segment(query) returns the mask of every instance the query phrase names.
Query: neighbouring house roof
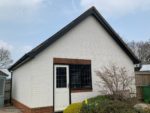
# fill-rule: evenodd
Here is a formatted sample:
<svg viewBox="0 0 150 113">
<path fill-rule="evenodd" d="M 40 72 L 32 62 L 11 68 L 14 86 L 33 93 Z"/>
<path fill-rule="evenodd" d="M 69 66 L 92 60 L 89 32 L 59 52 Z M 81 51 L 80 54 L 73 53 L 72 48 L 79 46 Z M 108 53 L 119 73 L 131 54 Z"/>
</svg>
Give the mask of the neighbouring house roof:
<svg viewBox="0 0 150 113">
<path fill-rule="evenodd" d="M 136 70 L 136 75 L 150 75 L 150 62 L 146 62 L 142 64 L 140 69 L 137 71 Z"/>
<path fill-rule="evenodd" d="M 0 69 L 0 75 L 4 76 L 8 76 L 6 77 L 10 76 L 10 71 L 9 73 L 8 69 Z"/>
<path fill-rule="evenodd" d="M 13 65 L 9 68 L 9 71 L 13 71 L 14 70 L 28 61 L 32 59 L 38 54 L 49 46 L 53 43 L 60 38 L 74 27 L 78 25 L 81 22 L 88 17 L 92 15 L 103 27 L 111 36 L 123 50 L 129 57 L 133 62 L 135 64 L 137 64 L 141 62 L 138 59 L 129 48 L 124 42 L 121 38 L 113 29 L 106 21 L 102 16 L 97 10 L 95 7 L 92 7 L 89 9 L 77 18 L 74 20 L 69 24 L 63 28 L 51 37 L 32 50 L 26 54 L 21 58 Z"/>
<path fill-rule="evenodd" d="M 150 73 L 150 64 L 143 64 L 141 69 L 139 70 L 142 71 L 147 71 L 148 72 L 149 71 Z"/>
</svg>

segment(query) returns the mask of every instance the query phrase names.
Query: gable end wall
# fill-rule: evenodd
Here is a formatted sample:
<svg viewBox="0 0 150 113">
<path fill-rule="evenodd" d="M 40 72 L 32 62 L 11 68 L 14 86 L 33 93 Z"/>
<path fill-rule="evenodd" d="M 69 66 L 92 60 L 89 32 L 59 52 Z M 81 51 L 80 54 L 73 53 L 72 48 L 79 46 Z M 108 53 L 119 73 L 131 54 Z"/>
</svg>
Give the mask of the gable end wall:
<svg viewBox="0 0 150 113">
<path fill-rule="evenodd" d="M 53 58 L 61 58 L 84 59 L 90 59 L 92 63 L 92 76 L 93 88 L 93 92 L 72 93 L 72 102 L 77 102 L 90 97 L 95 96 L 99 94 L 101 89 L 96 85 L 96 83 L 98 79 L 95 73 L 95 72 L 103 67 L 109 65 L 110 63 L 114 63 L 120 66 L 125 66 L 129 74 L 129 75 L 134 76 L 134 65 L 130 58 L 127 55 L 117 44 L 104 29 L 97 21 L 93 16 L 91 16 L 82 21 L 81 23 L 71 30 L 61 38 L 54 43 L 49 47 L 36 56 L 35 58 L 14 71 L 13 74 L 13 98 L 18 101 L 32 108 L 48 106 L 53 106 Z"/>
</svg>

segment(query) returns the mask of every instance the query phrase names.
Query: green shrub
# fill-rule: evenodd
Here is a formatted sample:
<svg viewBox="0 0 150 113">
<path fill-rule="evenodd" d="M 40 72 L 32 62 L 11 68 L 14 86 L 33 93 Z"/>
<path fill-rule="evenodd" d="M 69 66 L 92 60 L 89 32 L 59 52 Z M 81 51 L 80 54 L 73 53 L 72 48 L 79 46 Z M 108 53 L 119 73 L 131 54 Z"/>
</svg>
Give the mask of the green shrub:
<svg viewBox="0 0 150 113">
<path fill-rule="evenodd" d="M 111 98 L 108 96 L 99 96 L 95 97 L 88 99 L 88 103 L 90 103 L 101 102 L 105 100 L 109 100 Z"/>
<path fill-rule="evenodd" d="M 80 111 L 82 107 L 82 103 L 76 103 L 72 104 L 65 109 L 63 113 L 80 113 Z"/>
<path fill-rule="evenodd" d="M 82 108 L 80 113 L 137 113 L 133 108 L 133 106 L 127 101 L 112 100 L 105 96 L 98 96 L 100 97 L 93 98 L 88 100 L 88 104 L 86 104 L 83 102 Z"/>
</svg>

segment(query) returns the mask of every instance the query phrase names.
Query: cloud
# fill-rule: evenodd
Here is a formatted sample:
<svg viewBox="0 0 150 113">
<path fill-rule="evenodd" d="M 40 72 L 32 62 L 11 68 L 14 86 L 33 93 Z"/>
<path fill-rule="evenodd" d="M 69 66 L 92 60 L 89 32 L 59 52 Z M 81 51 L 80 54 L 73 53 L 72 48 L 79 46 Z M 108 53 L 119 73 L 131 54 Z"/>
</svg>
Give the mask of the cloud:
<svg viewBox="0 0 150 113">
<path fill-rule="evenodd" d="M 131 13 L 133 13 L 137 11 L 141 11 L 150 10 L 150 0 L 81 0 L 80 4 L 85 8 L 88 8 L 92 6 L 95 6 L 101 11 L 105 14 L 105 13 L 111 15 L 116 15 L 114 16 L 120 15 L 118 16 L 122 15 L 120 16 L 125 15 Z"/>
<path fill-rule="evenodd" d="M 17 7 L 19 6 L 20 7 L 36 7 L 42 3 L 44 1 L 42 0 L 10 0 L 12 1 L 8 0 L 0 0 L 0 7 L 2 8 L 6 8 L 11 7 L 9 8 L 14 7 L 18 6 Z"/>
<path fill-rule="evenodd" d="M 2 48 L 12 51 L 13 47 L 11 44 L 9 44 L 6 42 L 2 40 L 0 40 L 0 48 Z"/>
<path fill-rule="evenodd" d="M 46 0 L 0 0 L 0 19 L 2 20 L 3 18 L 3 20 L 7 19 L 6 20 L 10 19 L 10 20 L 15 18 L 22 17 L 20 16 L 24 17 L 28 14 L 32 15 L 33 13 L 34 12 L 39 10 L 37 9 L 40 9 L 45 3 Z"/>
</svg>

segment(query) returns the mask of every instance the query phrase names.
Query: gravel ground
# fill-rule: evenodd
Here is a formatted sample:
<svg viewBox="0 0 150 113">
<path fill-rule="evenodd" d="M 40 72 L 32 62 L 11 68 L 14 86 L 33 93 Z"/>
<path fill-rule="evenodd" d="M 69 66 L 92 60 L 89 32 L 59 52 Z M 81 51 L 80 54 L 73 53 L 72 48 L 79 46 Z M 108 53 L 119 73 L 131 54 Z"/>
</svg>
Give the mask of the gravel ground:
<svg viewBox="0 0 150 113">
<path fill-rule="evenodd" d="M 3 107 L 5 108 L 0 108 L 0 113 L 22 113 L 22 112 L 14 107 Z"/>
</svg>

